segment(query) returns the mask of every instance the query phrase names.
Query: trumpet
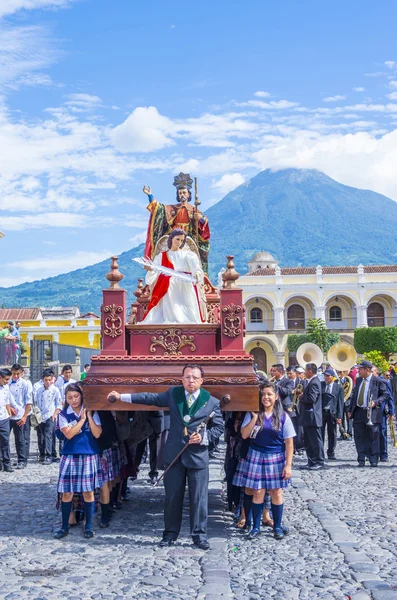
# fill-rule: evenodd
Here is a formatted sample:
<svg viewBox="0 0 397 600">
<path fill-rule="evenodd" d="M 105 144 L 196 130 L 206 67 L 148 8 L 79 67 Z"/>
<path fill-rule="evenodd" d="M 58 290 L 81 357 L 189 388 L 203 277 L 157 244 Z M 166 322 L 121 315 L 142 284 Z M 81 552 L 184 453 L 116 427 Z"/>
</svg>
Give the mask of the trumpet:
<svg viewBox="0 0 397 600">
<path fill-rule="evenodd" d="M 397 439 L 396 432 L 395 428 L 394 421 L 391 417 L 389 420 L 390 433 L 391 437 L 393 440 L 393 447 L 397 447 Z"/>
<path fill-rule="evenodd" d="M 368 401 L 367 414 L 367 426 L 373 426 L 372 417 L 372 393 L 369 397 Z"/>
</svg>

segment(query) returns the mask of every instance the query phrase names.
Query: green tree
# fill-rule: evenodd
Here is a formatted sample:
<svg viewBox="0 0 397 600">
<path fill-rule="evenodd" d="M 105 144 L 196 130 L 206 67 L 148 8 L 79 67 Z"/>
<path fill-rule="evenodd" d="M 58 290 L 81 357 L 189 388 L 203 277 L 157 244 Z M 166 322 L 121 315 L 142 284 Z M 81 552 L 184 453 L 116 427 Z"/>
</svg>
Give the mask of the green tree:
<svg viewBox="0 0 397 600">
<path fill-rule="evenodd" d="M 292 334 L 288 335 L 287 345 L 290 352 L 296 352 L 301 345 L 308 342 L 313 343 L 320 347 L 324 354 L 326 353 L 332 345 L 339 342 L 340 338 L 339 334 L 334 333 L 330 333 L 324 320 L 320 319 L 312 319 L 307 322 L 307 330 L 305 334 Z"/>
<path fill-rule="evenodd" d="M 378 368 L 380 372 L 388 371 L 390 367 L 389 362 L 387 361 L 382 353 L 376 350 L 372 350 L 374 351 L 365 352 L 364 355 L 365 359 L 369 360 L 370 361 Z"/>
<path fill-rule="evenodd" d="M 382 354 L 386 360 L 389 360 L 390 355 L 397 352 L 397 327 L 370 327 L 366 328 L 359 328 L 354 331 L 354 345 L 357 352 L 362 354 L 376 350 Z"/>
</svg>

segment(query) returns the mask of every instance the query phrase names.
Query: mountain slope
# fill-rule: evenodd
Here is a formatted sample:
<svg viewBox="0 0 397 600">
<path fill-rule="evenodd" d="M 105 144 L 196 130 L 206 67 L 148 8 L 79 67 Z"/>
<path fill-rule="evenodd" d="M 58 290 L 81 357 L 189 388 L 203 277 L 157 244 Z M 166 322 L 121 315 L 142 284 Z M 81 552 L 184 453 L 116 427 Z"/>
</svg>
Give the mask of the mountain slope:
<svg viewBox="0 0 397 600">
<path fill-rule="evenodd" d="M 224 266 L 226 254 L 235 254 L 236 266 L 240 273 L 246 272 L 248 261 L 260 250 L 268 251 L 284 266 L 311 265 L 384 264 L 396 262 L 397 203 L 375 192 L 353 188 L 338 183 L 321 172 L 310 170 L 287 169 L 278 172 L 264 171 L 236 189 L 207 211 L 211 230 L 210 275 L 214 282 L 219 269 Z M 105 275 L 109 270 L 110 261 L 106 260 L 92 266 L 77 270 L 71 273 L 13 287 L 0 289 L 0 303 L 8 307 L 29 306 L 79 305 L 82 311 L 99 310 L 102 288 L 107 286 Z M 122 284 L 129 293 L 128 302 L 134 301 L 132 293 L 136 288 L 137 277 L 143 277 L 144 271 L 130 259 L 143 254 L 143 244 L 120 255 L 120 270 L 125 275 Z"/>
</svg>

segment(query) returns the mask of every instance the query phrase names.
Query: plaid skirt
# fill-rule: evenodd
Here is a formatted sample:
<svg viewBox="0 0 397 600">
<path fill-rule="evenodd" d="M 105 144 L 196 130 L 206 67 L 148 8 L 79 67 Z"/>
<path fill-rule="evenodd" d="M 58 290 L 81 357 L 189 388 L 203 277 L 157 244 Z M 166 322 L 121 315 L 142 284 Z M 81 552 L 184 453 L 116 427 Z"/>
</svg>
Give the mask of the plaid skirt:
<svg viewBox="0 0 397 600">
<path fill-rule="evenodd" d="M 112 456 L 112 448 L 104 449 L 100 457 L 102 474 L 103 478 L 103 482 L 105 483 L 114 479 L 113 463 Z"/>
<path fill-rule="evenodd" d="M 119 477 L 120 475 L 120 452 L 118 443 L 114 443 L 112 447 L 112 466 L 114 478 Z"/>
<path fill-rule="evenodd" d="M 273 489 L 286 488 L 292 480 L 284 480 L 282 477 L 282 472 L 285 466 L 286 458 L 285 452 L 276 454 L 265 454 L 250 447 L 246 459 L 240 459 L 233 480 L 233 485 L 239 487 L 247 487 L 255 490 L 264 489 L 268 490 Z"/>
<path fill-rule="evenodd" d="M 103 486 L 103 478 L 100 457 L 96 454 L 94 455 L 62 455 L 60 463 L 60 468 L 58 484 L 58 492 L 62 493 L 79 492 L 90 492 Z"/>
</svg>

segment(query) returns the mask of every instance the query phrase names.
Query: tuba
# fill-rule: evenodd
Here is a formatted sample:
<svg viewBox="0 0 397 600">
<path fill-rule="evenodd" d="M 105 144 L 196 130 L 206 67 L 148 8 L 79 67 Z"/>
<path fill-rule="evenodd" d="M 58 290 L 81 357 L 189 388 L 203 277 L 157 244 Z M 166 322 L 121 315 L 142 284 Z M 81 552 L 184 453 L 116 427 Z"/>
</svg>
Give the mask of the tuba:
<svg viewBox="0 0 397 600">
<path fill-rule="evenodd" d="M 349 371 L 352 366 L 357 363 L 357 354 L 354 348 L 351 344 L 344 342 L 343 342 L 332 345 L 328 352 L 328 360 L 331 366 L 337 371 Z"/>
<path fill-rule="evenodd" d="M 315 344 L 311 343 L 303 343 L 298 349 L 296 354 L 296 358 L 299 365 L 304 369 L 307 363 L 314 363 L 318 367 L 322 364 L 323 360 L 323 353 L 321 349 Z"/>
<path fill-rule="evenodd" d="M 343 384 L 344 394 L 344 401 L 346 402 L 347 400 L 351 395 L 353 387 L 353 381 L 351 377 L 346 375 L 346 377 L 345 375 L 347 381 Z"/>
</svg>

